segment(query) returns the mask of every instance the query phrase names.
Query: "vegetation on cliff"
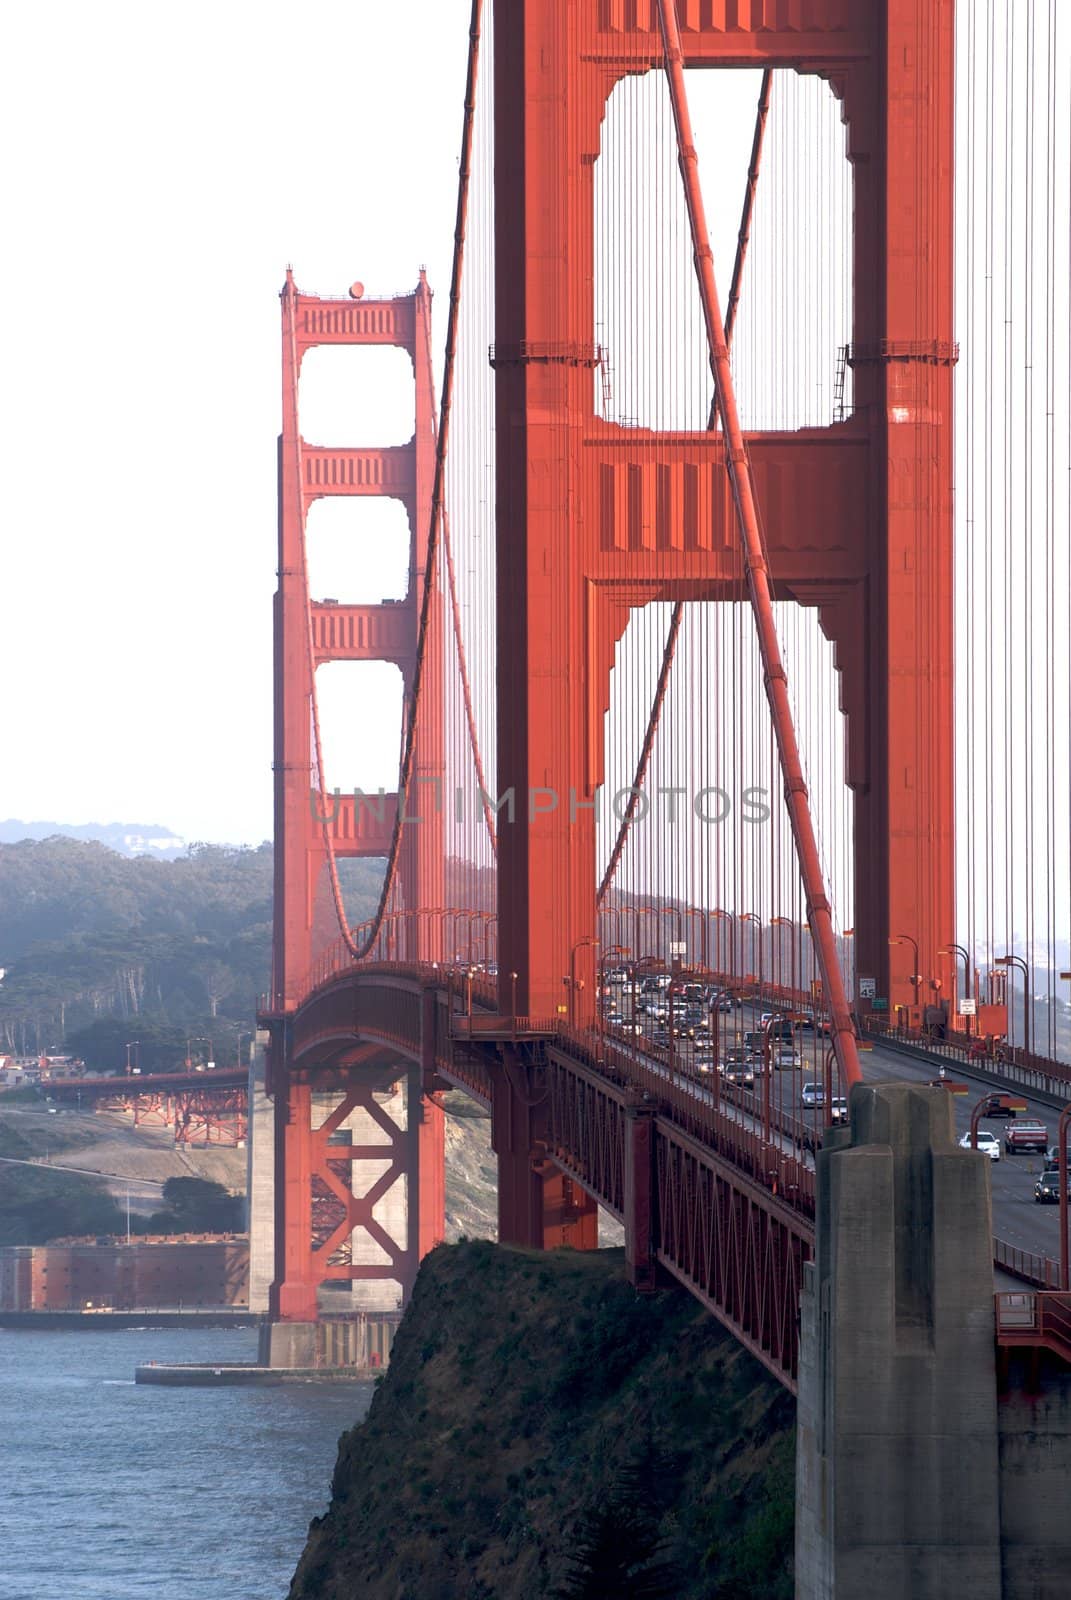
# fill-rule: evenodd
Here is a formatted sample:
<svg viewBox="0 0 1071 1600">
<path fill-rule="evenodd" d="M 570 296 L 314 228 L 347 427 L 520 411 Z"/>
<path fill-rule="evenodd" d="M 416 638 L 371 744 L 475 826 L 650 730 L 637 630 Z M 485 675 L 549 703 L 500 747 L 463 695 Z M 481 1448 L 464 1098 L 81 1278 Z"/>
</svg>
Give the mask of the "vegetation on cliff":
<svg viewBox="0 0 1071 1600">
<path fill-rule="evenodd" d="M 342 1438 L 329 1513 L 313 1523 L 289 1600 L 532 1600 L 538 1596 L 608 1600 L 664 1596 L 682 1600 L 790 1600 L 795 1403 L 775 1381 L 682 1289 L 639 1298 L 625 1279 L 621 1251 L 528 1253 L 470 1241 L 436 1250 L 424 1263 L 386 1375 L 365 1422 Z"/>
</svg>

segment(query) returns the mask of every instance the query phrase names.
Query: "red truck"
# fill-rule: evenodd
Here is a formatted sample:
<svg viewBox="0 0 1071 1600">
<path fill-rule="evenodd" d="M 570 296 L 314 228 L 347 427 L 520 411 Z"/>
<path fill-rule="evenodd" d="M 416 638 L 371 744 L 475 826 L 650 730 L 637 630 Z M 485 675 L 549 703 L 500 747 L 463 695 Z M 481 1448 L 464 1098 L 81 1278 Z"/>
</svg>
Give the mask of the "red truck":
<svg viewBox="0 0 1071 1600">
<path fill-rule="evenodd" d="M 1037 1121 L 1015 1120 L 1007 1125 L 1004 1138 L 1005 1152 L 1010 1155 L 1031 1151 L 1047 1153 L 1049 1142 L 1048 1130 L 1045 1125 Z"/>
</svg>

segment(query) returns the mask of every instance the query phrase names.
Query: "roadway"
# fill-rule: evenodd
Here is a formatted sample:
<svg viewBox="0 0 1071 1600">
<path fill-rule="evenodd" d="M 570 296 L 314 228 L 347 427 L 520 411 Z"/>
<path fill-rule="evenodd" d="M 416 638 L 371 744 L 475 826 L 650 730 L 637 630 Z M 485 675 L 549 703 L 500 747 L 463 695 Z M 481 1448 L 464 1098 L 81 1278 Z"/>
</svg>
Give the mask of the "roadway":
<svg viewBox="0 0 1071 1600">
<path fill-rule="evenodd" d="M 979 1127 L 992 1131 L 1001 1141 L 1001 1159 L 990 1163 L 994 1234 L 1008 1244 L 1030 1253 L 1059 1260 L 1059 1206 L 1034 1201 L 1034 1184 L 1045 1163 L 1041 1154 L 1006 1155 L 1002 1147 L 1007 1118 L 980 1119 Z M 805 1030 L 797 1039 L 804 1056 L 803 1070 L 773 1072 L 771 1091 L 775 1110 L 809 1122 L 817 1114 L 800 1106 L 800 1083 L 811 1078 L 820 1080 L 827 1041 Z M 933 1062 L 878 1045 L 860 1053 L 864 1082 L 929 1082 L 937 1080 L 940 1068 Z M 994 1083 L 954 1064 L 948 1064 L 947 1078 L 966 1085 L 969 1093 L 952 1097 L 957 1138 L 969 1131 L 972 1109 L 984 1094 L 998 1092 Z M 718 1018 L 719 1053 L 742 1040 L 744 1032 L 759 1030 L 758 1006 L 746 1005 Z M 757 1111 L 761 1103 L 761 1075 L 753 1092 L 721 1090 L 723 1109 L 730 1111 L 729 1102 L 735 1101 L 740 1122 L 757 1130 Z M 1019 1117 L 1039 1120 L 1048 1128 L 1050 1145 L 1056 1143 L 1057 1112 L 1051 1105 L 1009 1085 L 1007 1092 L 1026 1101 L 1028 1111 Z M 690 1072 L 691 1045 L 679 1040 L 674 1048 L 675 1079 L 696 1084 L 698 1099 L 711 1100 L 707 1078 Z M 1014 1286 L 1000 1273 L 1001 1287 Z M 657 1053 L 665 1063 L 664 1050 Z M 634 1048 L 643 1049 L 638 1039 Z"/>
<path fill-rule="evenodd" d="M 1003 1136 L 1007 1118 L 980 1119 L 979 1127 L 995 1133 L 1001 1141 L 1001 1160 L 990 1162 L 994 1234 L 1013 1246 L 1059 1260 L 1059 1206 L 1034 1201 L 1034 1182 L 1044 1167 L 1044 1158 L 1037 1154 L 1006 1155 L 1003 1151 Z M 938 1077 L 938 1069 L 932 1062 L 916 1060 L 899 1052 L 875 1047 L 874 1052 L 865 1052 L 862 1058 L 865 1081 L 895 1081 L 930 1082 Z M 947 1067 L 947 1078 L 968 1085 L 969 1094 L 953 1097 L 957 1137 L 969 1131 L 971 1111 L 983 1094 L 997 1092 L 992 1082 L 978 1077 L 954 1064 Z M 1020 1113 L 1020 1120 L 1037 1119 L 1049 1129 L 1049 1144 L 1056 1144 L 1058 1112 L 1050 1105 L 1010 1086 L 1007 1092 L 1026 1101 L 1029 1113 Z"/>
</svg>

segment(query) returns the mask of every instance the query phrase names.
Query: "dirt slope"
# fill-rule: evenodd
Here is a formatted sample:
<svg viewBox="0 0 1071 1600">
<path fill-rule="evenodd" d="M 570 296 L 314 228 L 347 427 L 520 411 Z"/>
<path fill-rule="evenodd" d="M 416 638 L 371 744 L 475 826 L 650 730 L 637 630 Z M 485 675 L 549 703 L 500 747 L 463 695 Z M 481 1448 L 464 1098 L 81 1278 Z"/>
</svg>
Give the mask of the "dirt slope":
<svg viewBox="0 0 1071 1600">
<path fill-rule="evenodd" d="M 134 1126 L 132 1116 L 110 1112 L 85 1112 L 65 1111 L 54 1117 L 40 1111 L 25 1111 L 4 1107 L 0 1119 L 17 1137 L 32 1144 L 32 1158 L 56 1164 L 105 1175 L 107 1187 L 118 1196 L 126 1193 L 124 1180 L 162 1185 L 169 1177 L 201 1177 L 223 1184 L 229 1191 L 245 1193 L 247 1150 L 223 1147 L 175 1146 L 172 1130 L 161 1127 Z M 147 1199 L 135 1209 L 153 1208 L 160 1204 L 159 1199 Z"/>
</svg>

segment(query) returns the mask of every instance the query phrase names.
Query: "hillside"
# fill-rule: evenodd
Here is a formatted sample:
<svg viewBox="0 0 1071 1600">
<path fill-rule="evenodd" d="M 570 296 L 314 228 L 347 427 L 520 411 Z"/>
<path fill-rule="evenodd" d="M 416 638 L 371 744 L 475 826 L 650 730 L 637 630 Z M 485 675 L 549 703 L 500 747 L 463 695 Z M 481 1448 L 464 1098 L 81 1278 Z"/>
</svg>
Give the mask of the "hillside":
<svg viewBox="0 0 1071 1600">
<path fill-rule="evenodd" d="M 385 1377 L 365 1422 L 342 1437 L 328 1514 L 314 1521 L 289 1597 L 297 1600 L 533 1600 L 539 1596 L 699 1600 L 790 1600 L 795 1406 L 790 1396 L 681 1289 L 639 1298 L 625 1280 L 621 1252 L 531 1254 L 478 1242 L 438 1249 L 423 1265 Z"/>
<path fill-rule="evenodd" d="M 117 1070 L 125 1062 L 125 1042 L 137 1037 L 140 1063 L 146 1070 L 171 1067 L 183 1060 L 190 1035 L 210 1044 L 219 1060 L 234 1061 L 239 1029 L 250 1029 L 258 998 L 269 985 L 273 865 L 271 845 L 252 850 L 199 845 L 175 861 L 122 856 L 100 843 L 56 837 L 0 845 L 0 968 L 7 968 L 0 990 L 0 1049 L 22 1054 L 67 1047 L 82 1054 L 95 1071 Z M 378 899 L 381 863 L 343 862 L 347 907 L 355 921 L 370 913 Z"/>
<path fill-rule="evenodd" d="M 176 1146 L 171 1131 L 161 1127 L 134 1127 L 130 1116 L 112 1112 L 65 1112 L 60 1116 L 0 1101 L 0 1244 L 40 1244 L 56 1237 L 125 1234 L 128 1205 L 135 1232 L 165 1205 L 165 1185 L 171 1180 L 204 1180 L 240 1196 L 246 1189 L 246 1150 L 221 1147 Z"/>
<path fill-rule="evenodd" d="M 173 830 L 157 824 L 131 823 L 107 823 L 69 824 L 52 821 L 30 821 L 11 818 L 0 820 L 0 843 L 15 843 L 25 840 L 42 840 L 59 835 L 78 840 L 101 842 L 123 856 L 147 855 L 160 859 L 172 859 L 186 852 L 186 842 L 175 835 Z"/>
<path fill-rule="evenodd" d="M 199 1178 L 220 1184 L 231 1193 L 245 1194 L 248 1151 L 224 1146 L 176 1145 L 169 1129 L 150 1125 L 135 1126 L 129 1113 L 66 1111 L 56 1118 L 37 1107 L 11 1104 L 0 1095 L 0 1243 L 41 1243 L 56 1235 L 125 1231 L 125 1208 L 128 1197 L 133 1215 L 146 1216 L 160 1208 L 164 1184 L 174 1178 Z M 446 1211 L 446 1238 L 494 1238 L 496 1231 L 496 1168 L 490 1147 L 489 1118 L 467 1096 L 448 1095 Z M 62 1201 L 64 1211 L 34 1209 L 44 1196 Z"/>
</svg>

